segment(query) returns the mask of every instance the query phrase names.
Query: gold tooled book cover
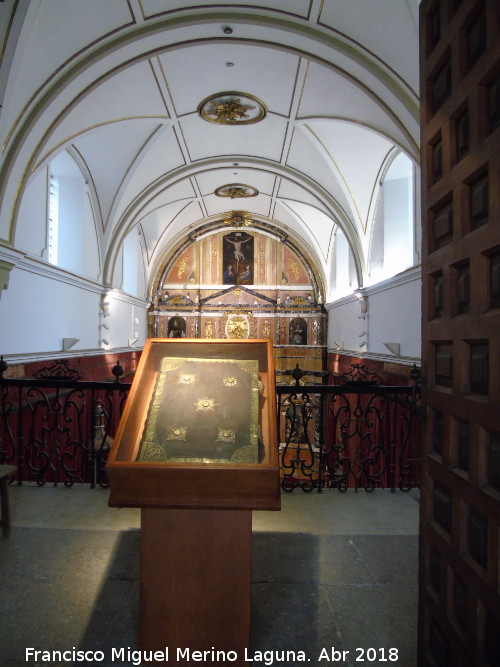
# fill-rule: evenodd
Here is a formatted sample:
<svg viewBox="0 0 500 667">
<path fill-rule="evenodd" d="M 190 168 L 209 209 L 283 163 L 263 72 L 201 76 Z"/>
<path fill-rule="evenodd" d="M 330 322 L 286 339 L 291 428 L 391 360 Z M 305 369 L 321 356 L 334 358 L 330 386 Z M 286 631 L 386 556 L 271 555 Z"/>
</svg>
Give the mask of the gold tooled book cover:
<svg viewBox="0 0 500 667">
<path fill-rule="evenodd" d="M 259 459 L 260 424 L 259 419 L 259 385 L 258 364 L 257 360 L 245 360 L 165 357 L 161 363 L 149 407 L 137 460 L 142 461 L 166 461 L 190 463 L 257 463 Z"/>
</svg>

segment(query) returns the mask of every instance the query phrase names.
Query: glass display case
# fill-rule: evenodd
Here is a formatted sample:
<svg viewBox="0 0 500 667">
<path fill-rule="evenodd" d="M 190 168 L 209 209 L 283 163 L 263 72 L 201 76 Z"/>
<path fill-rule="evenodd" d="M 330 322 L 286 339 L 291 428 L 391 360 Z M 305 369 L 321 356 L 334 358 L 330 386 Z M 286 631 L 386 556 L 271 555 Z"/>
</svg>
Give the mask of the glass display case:
<svg viewBox="0 0 500 667">
<path fill-rule="evenodd" d="M 111 451 L 107 467 L 111 490 L 110 505 L 131 506 L 254 509 L 279 509 L 279 475 L 276 424 L 275 385 L 272 342 L 268 340 L 230 339 L 149 339 L 146 343 Z"/>
</svg>

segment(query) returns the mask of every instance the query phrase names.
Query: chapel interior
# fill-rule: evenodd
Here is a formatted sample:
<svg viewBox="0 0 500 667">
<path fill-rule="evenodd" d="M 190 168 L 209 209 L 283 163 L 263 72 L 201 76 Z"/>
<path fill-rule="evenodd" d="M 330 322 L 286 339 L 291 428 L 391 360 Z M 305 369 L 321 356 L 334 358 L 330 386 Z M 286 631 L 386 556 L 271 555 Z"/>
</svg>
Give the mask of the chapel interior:
<svg viewBox="0 0 500 667">
<path fill-rule="evenodd" d="M 396 646 L 402 667 L 491 667 L 500 664 L 500 92 L 500 4 L 490 0 L 178 0 L 2 0 L 0 12 L 0 466 L 16 466 L 9 485 L 11 535 L 0 539 L 1 616 L 0 663 L 24 665 L 24 644 L 41 649 L 77 646 L 110 654 L 112 646 L 138 647 L 140 511 L 131 507 L 108 507 L 106 460 L 89 459 L 88 476 L 65 477 L 67 463 L 57 446 L 44 450 L 44 430 L 63 432 L 65 425 L 28 412 L 39 399 L 14 393 L 23 380 L 58 381 L 131 383 L 150 339 L 215 342 L 269 340 L 277 390 L 280 512 L 253 511 L 251 647 L 259 651 L 304 651 L 321 665 L 333 662 L 321 650 L 333 646 L 349 652 L 343 664 L 354 665 L 360 649 L 366 660 L 382 665 Z M 287 387 L 327 387 L 344 384 L 394 387 L 412 403 L 408 414 L 400 399 L 388 401 L 403 426 L 394 427 L 383 473 L 374 472 L 380 461 L 363 435 L 374 414 L 351 412 L 345 422 L 310 393 L 287 399 Z M 105 403 L 92 403 L 92 453 L 102 431 L 111 447 L 120 415 L 107 430 Z M 357 441 L 347 445 L 348 421 L 356 424 Z M 408 436 L 412 449 L 395 461 Z M 43 469 L 29 467 L 34 451 Z M 326 468 L 319 454 L 330 447 Z"/>
</svg>

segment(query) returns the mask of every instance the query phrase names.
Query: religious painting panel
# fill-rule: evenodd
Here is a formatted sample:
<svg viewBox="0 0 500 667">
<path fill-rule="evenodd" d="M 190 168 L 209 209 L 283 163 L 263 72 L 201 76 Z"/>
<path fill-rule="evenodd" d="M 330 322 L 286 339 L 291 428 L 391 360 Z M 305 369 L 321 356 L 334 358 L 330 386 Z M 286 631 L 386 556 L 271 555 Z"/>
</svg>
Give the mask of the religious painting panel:
<svg viewBox="0 0 500 667">
<path fill-rule="evenodd" d="M 225 312 L 222 321 L 222 326 L 225 338 L 236 339 L 254 338 L 254 319 L 252 311 L 245 312 L 238 310 L 231 312 Z"/>
<path fill-rule="evenodd" d="M 254 283 L 254 240 L 253 236 L 245 232 L 233 232 L 223 236 L 223 284 L 228 285 L 249 285 Z"/>
</svg>

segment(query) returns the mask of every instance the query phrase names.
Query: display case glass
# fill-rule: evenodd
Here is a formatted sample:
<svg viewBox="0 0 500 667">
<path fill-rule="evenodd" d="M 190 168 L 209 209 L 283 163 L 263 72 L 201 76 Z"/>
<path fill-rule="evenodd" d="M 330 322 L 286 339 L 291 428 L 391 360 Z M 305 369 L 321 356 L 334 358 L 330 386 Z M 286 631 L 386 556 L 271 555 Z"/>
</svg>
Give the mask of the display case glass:
<svg viewBox="0 0 500 667">
<path fill-rule="evenodd" d="M 211 507 L 227 506 L 264 508 L 266 496 L 272 497 L 275 505 L 279 487 L 275 389 L 272 342 L 267 340 L 148 339 L 144 349 L 110 455 L 108 466 L 111 490 L 111 504 L 168 506 L 173 507 L 202 507 L 204 498 Z"/>
</svg>

